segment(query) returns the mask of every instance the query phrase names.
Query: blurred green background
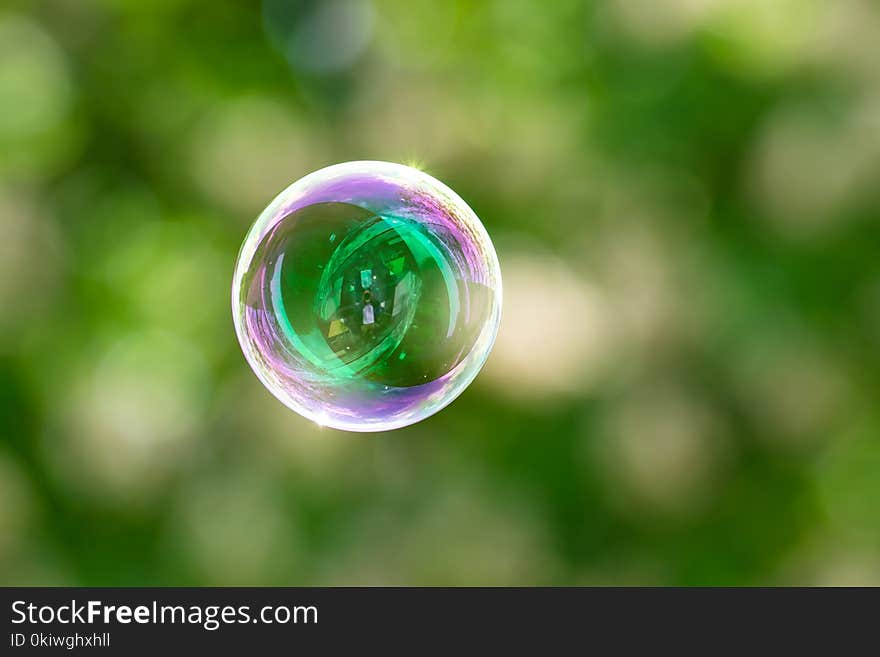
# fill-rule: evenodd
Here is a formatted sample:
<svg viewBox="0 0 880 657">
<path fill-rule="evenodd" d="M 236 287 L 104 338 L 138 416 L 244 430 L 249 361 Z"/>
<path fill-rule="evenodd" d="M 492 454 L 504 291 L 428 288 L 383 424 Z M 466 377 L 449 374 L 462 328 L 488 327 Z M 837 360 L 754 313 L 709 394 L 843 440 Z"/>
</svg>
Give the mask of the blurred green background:
<svg viewBox="0 0 880 657">
<path fill-rule="evenodd" d="M 0 583 L 37 585 L 654 584 L 880 584 L 880 4 L 867 0 L 635 0 L 574 1 L 266 0 L 262 3 L 177 0 L 6 0 L 0 14 Z M 384 435 L 357 435 L 318 428 L 282 407 L 247 368 L 232 329 L 229 288 L 237 249 L 255 215 L 287 184 L 324 165 L 352 159 L 382 159 L 418 165 L 453 187 L 480 215 L 498 247 L 505 283 L 504 316 L 498 342 L 484 372 L 457 402 L 421 424 Z"/>
</svg>

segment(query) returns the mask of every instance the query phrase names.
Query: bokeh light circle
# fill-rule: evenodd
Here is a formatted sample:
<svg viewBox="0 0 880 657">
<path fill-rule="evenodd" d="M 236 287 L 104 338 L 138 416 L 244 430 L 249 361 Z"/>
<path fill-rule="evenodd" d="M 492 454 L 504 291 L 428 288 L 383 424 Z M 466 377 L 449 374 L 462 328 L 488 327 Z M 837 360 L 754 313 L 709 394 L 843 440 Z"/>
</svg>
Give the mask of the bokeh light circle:
<svg viewBox="0 0 880 657">
<path fill-rule="evenodd" d="M 388 162 L 360 161 L 333 165 L 310 174 L 288 187 L 263 211 L 246 236 L 236 264 L 232 290 L 233 315 L 238 339 L 249 364 L 266 387 L 288 407 L 323 426 L 353 431 L 382 431 L 414 424 L 444 408 L 472 382 L 487 358 L 496 337 L 501 314 L 502 288 L 499 264 L 492 242 L 477 216 L 455 192 L 423 171 Z"/>
</svg>

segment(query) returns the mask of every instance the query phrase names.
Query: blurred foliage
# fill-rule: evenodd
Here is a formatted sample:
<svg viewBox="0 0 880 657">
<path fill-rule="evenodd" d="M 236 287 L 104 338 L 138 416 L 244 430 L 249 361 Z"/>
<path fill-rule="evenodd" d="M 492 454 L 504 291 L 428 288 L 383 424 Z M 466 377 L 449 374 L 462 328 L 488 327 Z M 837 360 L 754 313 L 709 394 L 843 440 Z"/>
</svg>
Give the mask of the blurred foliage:
<svg viewBox="0 0 880 657">
<path fill-rule="evenodd" d="M 880 86 L 880 5 L 869 0 L 630 0 L 527 2 L 512 0 L 265 0 L 262 4 L 184 0 L 7 0 L 0 11 L 0 582 L 6 584 L 125 585 L 218 584 L 880 584 Z M 354 435 L 319 429 L 280 406 L 249 371 L 234 339 L 228 287 L 238 246 L 253 218 L 286 184 L 324 165 L 353 158 L 415 163 L 447 183 L 472 205 L 496 240 L 505 278 L 505 312 L 500 339 L 485 371 L 456 403 L 423 423 L 385 435 Z"/>
</svg>

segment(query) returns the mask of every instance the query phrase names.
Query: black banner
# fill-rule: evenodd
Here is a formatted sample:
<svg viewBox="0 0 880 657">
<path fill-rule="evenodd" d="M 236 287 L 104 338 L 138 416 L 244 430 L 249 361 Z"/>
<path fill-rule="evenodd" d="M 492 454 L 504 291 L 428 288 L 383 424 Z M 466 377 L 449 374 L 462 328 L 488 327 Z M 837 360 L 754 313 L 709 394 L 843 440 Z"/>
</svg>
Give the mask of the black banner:
<svg viewBox="0 0 880 657">
<path fill-rule="evenodd" d="M 824 640 L 830 649 L 854 644 L 872 627 L 877 590 L 789 589 L 429 589 L 360 588 L 85 589 L 63 588 L 25 589 L 7 588 L 2 590 L 4 630 L 2 655 L 67 652 L 135 655 L 186 654 L 210 650 L 225 654 L 257 654 L 304 651 L 308 654 L 333 654 L 345 648 L 413 655 L 437 648 L 466 653 L 474 647 L 531 649 L 541 654 L 573 651 L 608 653 L 608 647 L 647 649 L 693 647 L 709 649 L 716 645 L 765 648 L 774 643 L 786 649 L 803 642 L 815 648 Z"/>
</svg>

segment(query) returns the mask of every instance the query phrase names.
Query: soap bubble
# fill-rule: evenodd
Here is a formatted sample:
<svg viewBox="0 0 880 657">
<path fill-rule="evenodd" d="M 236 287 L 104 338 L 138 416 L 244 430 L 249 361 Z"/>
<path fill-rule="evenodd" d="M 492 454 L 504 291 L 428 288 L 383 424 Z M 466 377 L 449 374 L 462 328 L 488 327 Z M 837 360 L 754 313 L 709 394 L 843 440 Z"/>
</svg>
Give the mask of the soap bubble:
<svg viewBox="0 0 880 657">
<path fill-rule="evenodd" d="M 502 289 L 499 264 L 492 242 L 476 215 L 451 189 L 425 173 L 409 167 L 385 162 L 351 162 L 327 167 L 300 179 L 280 194 L 262 213 L 245 238 L 235 269 L 232 292 L 233 313 L 237 335 L 246 358 L 261 381 L 283 404 L 321 425 L 353 431 L 382 431 L 414 424 L 444 408 L 468 386 L 483 365 L 494 342 L 500 320 Z"/>
</svg>

